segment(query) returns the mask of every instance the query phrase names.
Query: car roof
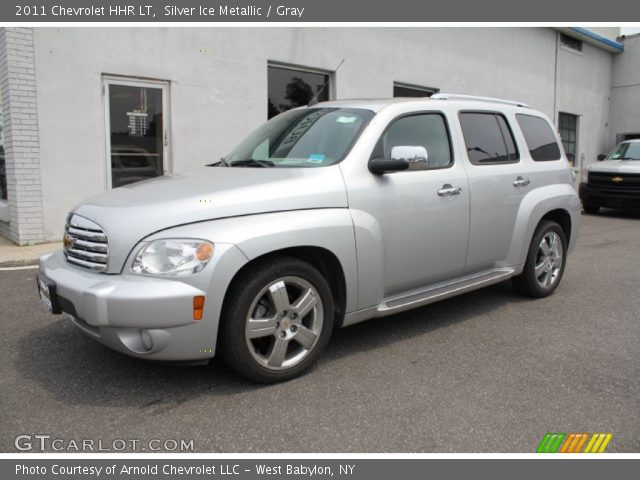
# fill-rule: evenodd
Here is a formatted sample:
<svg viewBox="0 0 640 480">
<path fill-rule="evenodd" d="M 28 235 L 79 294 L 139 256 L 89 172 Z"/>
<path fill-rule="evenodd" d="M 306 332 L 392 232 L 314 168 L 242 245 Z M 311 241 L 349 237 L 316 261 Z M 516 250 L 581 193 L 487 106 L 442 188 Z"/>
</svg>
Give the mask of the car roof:
<svg viewBox="0 0 640 480">
<path fill-rule="evenodd" d="M 506 110 L 511 108 L 531 112 L 536 112 L 524 103 L 496 98 L 449 94 L 437 94 L 432 97 L 403 97 L 372 99 L 351 99 L 327 101 L 308 106 L 310 107 L 343 108 L 364 109 L 372 111 L 376 113 L 391 105 L 404 104 L 415 104 L 416 107 L 437 108 L 438 105 L 449 104 L 453 104 L 461 108 L 471 109 Z"/>
</svg>

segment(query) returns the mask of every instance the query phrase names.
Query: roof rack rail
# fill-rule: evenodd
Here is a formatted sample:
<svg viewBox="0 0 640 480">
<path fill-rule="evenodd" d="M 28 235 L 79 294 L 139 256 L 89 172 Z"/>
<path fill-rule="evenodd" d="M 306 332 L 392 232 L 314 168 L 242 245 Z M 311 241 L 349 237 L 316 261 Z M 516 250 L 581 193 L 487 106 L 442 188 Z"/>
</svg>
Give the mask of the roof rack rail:
<svg viewBox="0 0 640 480">
<path fill-rule="evenodd" d="M 476 96 L 470 95 L 455 94 L 449 93 L 437 93 L 429 97 L 433 99 L 448 100 L 463 100 L 480 101 L 503 104 L 517 106 L 527 108 L 531 108 L 529 105 L 523 102 L 512 101 L 508 100 L 491 97 Z"/>
</svg>

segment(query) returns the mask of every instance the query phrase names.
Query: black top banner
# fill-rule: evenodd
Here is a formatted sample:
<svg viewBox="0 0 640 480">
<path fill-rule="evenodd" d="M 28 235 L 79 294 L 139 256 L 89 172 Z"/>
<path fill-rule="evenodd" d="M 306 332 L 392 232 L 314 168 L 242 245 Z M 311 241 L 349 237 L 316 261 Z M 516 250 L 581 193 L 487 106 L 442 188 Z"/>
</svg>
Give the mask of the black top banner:
<svg viewBox="0 0 640 480">
<path fill-rule="evenodd" d="M 594 22 L 640 22 L 640 3 L 627 0 L 609 0 L 605 2 L 590 0 L 538 0 L 534 1 L 494 0 L 391 0 L 387 1 L 347 0 L 63 0 L 5 0 L 0 5 L 0 22 L 30 23 L 35 22 L 295 22 L 566 22 L 571 24 Z"/>
</svg>

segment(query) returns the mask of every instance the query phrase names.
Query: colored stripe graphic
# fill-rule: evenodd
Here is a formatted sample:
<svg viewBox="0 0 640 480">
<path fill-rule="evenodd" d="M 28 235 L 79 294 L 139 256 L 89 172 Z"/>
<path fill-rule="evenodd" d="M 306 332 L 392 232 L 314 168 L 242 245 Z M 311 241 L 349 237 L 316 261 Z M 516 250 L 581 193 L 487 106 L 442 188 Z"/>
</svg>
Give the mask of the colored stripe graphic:
<svg viewBox="0 0 640 480">
<path fill-rule="evenodd" d="M 578 434 L 573 433 L 568 435 L 566 440 L 563 445 L 560 451 L 560 453 L 568 453 L 572 452 L 578 440 Z"/>
<path fill-rule="evenodd" d="M 581 439 L 575 448 L 569 453 L 579 453 L 583 446 L 587 440 L 589 435 L 588 433 L 582 433 L 581 435 Z"/>
<path fill-rule="evenodd" d="M 603 453 L 612 437 L 612 433 L 598 433 L 593 435 L 588 444 L 584 452 L 585 453 Z"/>
<path fill-rule="evenodd" d="M 565 433 L 547 433 L 539 445 L 537 449 L 537 453 L 554 453 L 557 451 L 566 435 Z"/>
<path fill-rule="evenodd" d="M 586 442 L 588 444 L 582 453 L 603 453 L 611 440 L 613 435 L 612 433 L 569 433 L 547 432 L 535 451 L 538 453 L 580 453 Z"/>
</svg>

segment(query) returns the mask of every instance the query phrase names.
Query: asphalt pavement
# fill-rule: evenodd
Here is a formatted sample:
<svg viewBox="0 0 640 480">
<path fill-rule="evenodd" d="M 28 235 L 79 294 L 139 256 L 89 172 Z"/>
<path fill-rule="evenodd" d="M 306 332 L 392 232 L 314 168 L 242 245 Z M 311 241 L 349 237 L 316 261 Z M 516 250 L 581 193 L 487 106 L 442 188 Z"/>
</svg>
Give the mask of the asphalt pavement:
<svg viewBox="0 0 640 480">
<path fill-rule="evenodd" d="M 336 331 L 324 356 L 306 376 L 283 384 L 262 387 L 237 377 L 217 361 L 202 367 L 177 367 L 140 361 L 111 351 L 75 330 L 65 317 L 47 315 L 36 299 L 35 270 L 0 271 L 0 452 L 16 452 L 15 439 L 18 435 L 47 435 L 64 440 L 59 446 L 90 439 L 117 450 L 122 444 L 113 441 L 139 439 L 143 448 L 151 439 L 193 440 L 193 450 L 205 452 L 533 452 L 546 432 L 613 432 L 607 452 L 640 452 L 640 213 L 603 212 L 596 216 L 584 215 L 577 248 L 569 258 L 564 280 L 552 298 L 533 300 L 518 296 L 507 282 L 409 312 L 364 323 Z"/>
</svg>

